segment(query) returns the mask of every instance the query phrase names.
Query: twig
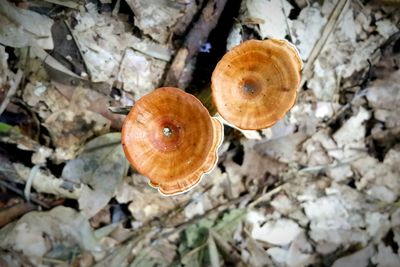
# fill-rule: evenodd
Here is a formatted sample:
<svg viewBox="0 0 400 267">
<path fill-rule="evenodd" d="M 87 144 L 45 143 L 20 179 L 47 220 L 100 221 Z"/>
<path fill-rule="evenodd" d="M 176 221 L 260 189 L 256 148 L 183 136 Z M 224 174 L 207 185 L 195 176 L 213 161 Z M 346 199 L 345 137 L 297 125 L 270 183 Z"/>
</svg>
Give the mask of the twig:
<svg viewBox="0 0 400 267">
<path fill-rule="evenodd" d="M 166 219 L 162 222 L 157 221 L 148 223 L 144 225 L 140 228 L 130 234 L 130 236 L 121 243 L 120 250 L 128 246 L 136 246 L 142 241 L 150 238 L 152 240 L 159 240 L 180 232 L 190 225 L 196 223 L 202 219 L 218 212 L 221 208 L 224 209 L 229 206 L 236 204 L 240 202 L 244 199 L 254 197 L 249 193 L 242 196 L 228 201 L 222 204 L 212 208 L 202 215 L 193 218 L 185 222 L 173 226 L 167 227 L 170 228 L 166 230 L 164 226 L 164 232 L 159 230 L 155 231 L 156 227 L 161 227 L 163 222 L 169 219 L 169 217 L 175 212 L 169 212 L 165 215 Z M 188 201 L 184 206 L 188 205 L 192 201 Z M 107 255 L 108 258 L 112 259 L 112 255 Z"/>
<path fill-rule="evenodd" d="M 117 0 L 114 7 L 112 11 L 112 15 L 115 16 L 117 16 L 119 12 L 120 8 L 120 2 L 122 1 L 118 0 Z"/>
<path fill-rule="evenodd" d="M 305 82 L 312 76 L 314 63 L 318 57 L 330 35 L 337 24 L 340 15 L 344 12 L 344 8 L 348 0 L 340 0 L 336 5 L 332 12 L 328 21 L 322 33 L 321 37 L 314 46 L 312 51 L 303 69 L 302 79 L 299 88 L 302 88 Z"/>
<path fill-rule="evenodd" d="M 83 53 L 82 52 L 81 47 L 74 34 L 71 27 L 70 26 L 67 20 L 64 20 L 64 24 L 65 24 L 74 42 L 81 57 L 87 73 L 88 75 L 87 79 L 91 81 L 92 79 L 91 80 L 92 75 L 89 68 L 87 64 Z"/>
<path fill-rule="evenodd" d="M 260 197 L 256 199 L 247 206 L 251 209 L 259 203 L 270 199 L 272 195 L 274 195 L 282 190 L 284 186 L 286 186 L 287 183 L 284 183 L 276 187 L 270 191 L 266 193 L 261 195 Z"/>
<path fill-rule="evenodd" d="M 33 205 L 29 203 L 19 203 L 19 204 L 12 206 L 12 207 L 0 210 L 0 228 L 7 224 L 11 222 L 18 217 L 32 210 L 36 209 L 36 206 Z"/>
<path fill-rule="evenodd" d="M 357 160 L 363 157 L 364 156 L 354 156 L 356 157 L 351 157 L 337 163 L 321 165 L 309 167 L 306 167 L 298 171 L 299 173 L 306 172 L 317 172 L 321 170 L 333 168 L 343 165 L 344 165 Z"/>
<path fill-rule="evenodd" d="M 165 229 L 170 227 L 174 229 L 175 225 L 169 226 L 165 226 L 166 222 L 168 222 L 175 215 L 184 210 L 184 208 L 188 206 L 189 204 L 193 202 L 193 199 L 191 198 L 180 206 L 179 206 L 175 209 L 170 210 L 166 212 L 159 216 L 158 217 L 158 218 L 144 224 L 138 229 L 130 234 L 130 237 L 129 237 L 121 243 L 127 244 L 132 242 L 132 240 L 136 240 L 138 236 L 142 236 L 141 240 L 142 239 L 154 229 L 157 228 L 162 228 L 164 225 Z M 213 187 L 212 186 L 211 184 L 209 187 L 205 188 L 203 192 L 201 193 L 203 194 Z M 162 220 L 157 219 L 162 217 Z"/>
<path fill-rule="evenodd" d="M 15 76 L 13 83 L 10 87 L 3 101 L 0 106 L 0 117 L 8 105 L 12 97 L 16 92 L 22 79 L 23 75 L 23 71 L 20 69 L 19 68 Z"/>
<path fill-rule="evenodd" d="M 372 54 L 374 54 L 379 50 L 383 50 L 385 49 L 398 39 L 400 38 L 400 30 L 398 31 L 393 34 L 381 45 L 374 50 Z"/>
<path fill-rule="evenodd" d="M 76 3 L 72 1 L 56 0 L 44 0 L 47 2 L 54 4 L 59 5 L 73 9 L 74 9 L 78 10 L 80 5 L 79 3 Z"/>
<path fill-rule="evenodd" d="M 289 38 L 289 41 L 292 42 L 293 40 L 291 30 L 289 26 L 288 19 L 288 14 L 286 14 L 284 7 L 283 0 L 279 1 L 281 2 L 281 7 L 282 13 L 283 13 L 285 18 L 285 22 Z"/>
<path fill-rule="evenodd" d="M 164 86 L 174 86 L 185 89 L 190 79 L 193 70 L 188 70 L 188 66 L 192 64 L 194 59 L 197 55 L 201 46 L 207 39 L 210 33 L 215 27 L 224 8 L 227 0 L 209 0 L 208 2 L 202 11 L 200 17 L 188 34 L 183 45 L 178 51 L 168 71 L 164 82 Z"/>
<path fill-rule="evenodd" d="M 10 184 L 5 181 L 0 179 L 0 185 L 5 187 L 11 191 L 21 196 L 24 196 L 24 192 L 11 184 Z M 46 209 L 50 209 L 50 206 L 46 203 L 42 201 L 35 197 L 36 196 L 31 195 L 30 198 L 32 202 L 37 204 L 41 206 Z"/>
<path fill-rule="evenodd" d="M 175 228 L 171 230 L 167 230 L 167 231 L 163 233 L 161 232 L 155 236 L 157 239 L 161 238 L 165 238 L 169 236 L 180 232 L 190 225 L 198 222 L 202 219 L 211 215 L 219 212 L 221 208 L 222 209 L 225 209 L 230 206 L 236 204 L 240 202 L 244 199 L 247 198 L 251 198 L 250 193 L 248 193 L 244 195 L 234 199 L 228 201 L 215 207 L 214 207 L 203 214 L 199 216 L 197 216 L 189 220 L 175 226 Z"/>
<path fill-rule="evenodd" d="M 368 59 L 369 67 L 369 68 L 365 76 L 362 80 L 361 83 L 354 85 L 354 87 L 359 86 L 359 87 L 355 93 L 354 93 L 353 97 L 350 102 L 347 103 L 343 106 L 330 118 L 328 122 L 325 123 L 323 127 L 325 128 L 335 123 L 343 113 L 349 109 L 358 98 L 365 96 L 365 89 L 370 79 L 371 65 L 370 61 Z M 342 90 L 343 90 L 347 88 L 342 88 Z"/>
<path fill-rule="evenodd" d="M 213 235 L 213 237 L 216 242 L 218 247 L 220 247 L 225 253 L 227 255 L 230 257 L 231 257 L 231 261 L 236 263 L 241 262 L 246 266 L 246 262 L 241 256 L 238 252 L 239 250 L 232 244 L 228 241 L 226 241 L 222 236 L 221 238 L 220 234 L 215 231 L 211 229 L 210 228 L 209 232 L 212 237 Z"/>
</svg>

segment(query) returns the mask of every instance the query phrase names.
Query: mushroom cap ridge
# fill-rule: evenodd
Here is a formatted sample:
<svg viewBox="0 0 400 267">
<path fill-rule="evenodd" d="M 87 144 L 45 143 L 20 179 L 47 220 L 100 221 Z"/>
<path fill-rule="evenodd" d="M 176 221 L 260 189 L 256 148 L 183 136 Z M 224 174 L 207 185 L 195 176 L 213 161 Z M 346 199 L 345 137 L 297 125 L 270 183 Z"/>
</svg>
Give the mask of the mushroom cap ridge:
<svg viewBox="0 0 400 267">
<path fill-rule="evenodd" d="M 212 75 L 212 97 L 219 113 L 226 121 L 240 129 L 249 130 L 263 129 L 271 126 L 284 116 L 289 109 L 294 105 L 301 77 L 302 62 L 296 48 L 286 40 L 269 39 L 264 41 L 254 40 L 249 40 L 237 46 L 227 53 L 218 63 Z"/>
<path fill-rule="evenodd" d="M 137 101 L 125 120 L 122 130 L 122 143 L 127 158 L 137 171 L 149 178 L 151 186 L 158 187 L 160 192 L 166 195 L 177 194 L 188 190 L 198 184 L 203 174 L 209 171 L 215 166 L 217 158 L 216 154 L 222 138 L 222 124 L 217 120 L 210 117 L 206 108 L 192 95 L 177 88 L 164 87 L 155 90 Z"/>
</svg>

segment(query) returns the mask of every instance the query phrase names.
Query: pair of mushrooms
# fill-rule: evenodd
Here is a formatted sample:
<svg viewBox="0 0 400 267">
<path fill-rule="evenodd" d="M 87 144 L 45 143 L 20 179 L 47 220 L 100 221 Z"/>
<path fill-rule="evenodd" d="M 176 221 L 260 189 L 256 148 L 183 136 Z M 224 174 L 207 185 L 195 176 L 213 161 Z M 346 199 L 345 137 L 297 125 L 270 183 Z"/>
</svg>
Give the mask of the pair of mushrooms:
<svg viewBox="0 0 400 267">
<path fill-rule="evenodd" d="M 177 88 L 165 87 L 155 90 L 137 101 L 125 120 L 122 130 L 122 143 L 127 158 L 137 171 L 149 178 L 151 186 L 158 188 L 160 193 L 167 195 L 174 195 L 187 191 L 199 183 L 203 175 L 211 171 L 217 163 L 217 151 L 223 139 L 223 124 L 217 119 L 210 116 L 207 110 L 196 97 Z M 239 45 L 223 56 L 212 74 L 212 97 L 219 113 L 225 122 L 237 128 L 249 130 L 261 129 L 269 127 L 282 118 L 295 102 L 297 89 L 300 83 L 300 73 L 302 66 L 302 62 L 295 47 L 285 40 L 268 39 L 264 41 L 250 40 Z"/>
</svg>

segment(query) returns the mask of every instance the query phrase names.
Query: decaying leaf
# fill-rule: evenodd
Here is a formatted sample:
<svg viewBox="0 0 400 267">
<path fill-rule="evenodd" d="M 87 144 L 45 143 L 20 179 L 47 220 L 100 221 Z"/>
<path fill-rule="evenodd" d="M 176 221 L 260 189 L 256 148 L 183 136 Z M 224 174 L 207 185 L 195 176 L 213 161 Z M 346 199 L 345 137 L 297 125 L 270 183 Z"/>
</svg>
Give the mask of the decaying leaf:
<svg viewBox="0 0 400 267">
<path fill-rule="evenodd" d="M 262 39 L 269 38 L 276 38 L 283 39 L 287 35 L 289 30 L 288 26 L 290 26 L 291 22 L 288 18 L 290 12 L 291 6 L 288 1 L 284 0 L 246 0 L 246 6 L 249 18 L 261 20 L 258 24 L 259 28 L 257 29 Z"/>
<path fill-rule="evenodd" d="M 220 237 L 224 238 L 224 240 L 228 241 L 233 240 L 233 235 L 236 230 L 238 226 L 243 220 L 247 212 L 243 209 L 233 209 L 223 215 L 223 216 L 213 227 L 213 231 L 214 231 L 218 232 Z"/>
<path fill-rule="evenodd" d="M 38 265 L 42 263 L 42 258 L 54 251 L 60 245 L 64 246 L 64 249 L 73 252 L 78 253 L 83 250 L 88 250 L 94 252 L 100 252 L 102 249 L 96 239 L 88 221 L 83 215 L 70 208 L 59 206 L 47 212 L 31 212 L 25 215 L 15 223 L 8 225 L 0 230 L 0 248 L 5 249 L 10 248 L 21 252 L 25 255 L 30 257 Z"/>
<path fill-rule="evenodd" d="M 322 30 L 324 26 L 327 22 L 327 18 L 323 16 L 323 15 L 317 3 L 315 3 L 314 6 L 308 6 L 302 9 L 297 19 L 292 22 L 292 35 L 294 43 L 298 49 L 302 59 L 307 60 L 315 44 L 320 37 Z"/>
<path fill-rule="evenodd" d="M 45 212 L 30 212 L 18 221 L 2 220 L 8 224 L 0 232 L 0 265 L 19 266 L 121 266 L 250 266 L 258 267 L 347 266 L 400 266 L 399 246 L 400 242 L 400 175 L 399 36 L 400 14 L 397 7 L 381 5 L 376 1 L 243 0 L 226 6 L 221 16 L 209 16 L 222 9 L 220 0 L 142 0 L 82 2 L 78 1 L 20 1 L 0 0 L 0 101 L 5 108 L 0 119 L 0 178 L 6 178 L 0 184 L 0 207 L 8 207 L 24 196 L 40 204 L 65 205 Z M 194 191 L 166 199 L 148 185 L 147 179 L 133 171 L 126 175 L 127 163 L 121 148 L 119 133 L 104 134 L 121 126 L 124 117 L 108 112 L 108 106 L 133 106 L 135 101 L 167 80 L 168 75 L 193 68 L 195 75 L 181 74 L 182 81 L 194 77 L 188 89 L 200 98 L 208 99 L 208 88 L 199 90 L 209 79 L 206 73 L 213 70 L 216 59 L 223 55 L 226 40 L 228 50 L 246 39 L 286 38 L 296 45 L 304 62 L 302 87 L 298 89 L 296 103 L 284 118 L 271 127 L 260 131 L 238 131 L 227 126 L 225 140 L 219 151 L 218 165 Z M 201 45 L 199 56 L 187 62 L 181 59 L 196 53 Z M 77 203 L 81 213 L 67 207 Z M 198 33 L 206 44 L 198 43 Z M 206 37 L 216 22 L 216 28 Z"/>
<path fill-rule="evenodd" d="M 120 133 L 109 133 L 96 138 L 86 144 L 83 152 L 79 155 L 77 159 L 69 161 L 64 168 L 62 174 L 62 178 L 68 180 L 86 184 L 89 187 L 84 187 L 78 200 L 80 208 L 85 216 L 91 217 L 104 207 L 114 195 L 116 190 L 127 171 L 128 165 L 124 155 L 120 141 Z"/>
<path fill-rule="evenodd" d="M 267 219 L 263 216 L 259 214 L 255 213 L 249 213 L 247 219 L 252 225 L 252 231 L 251 233 L 253 238 L 273 245 L 282 245 L 280 246 L 288 245 L 303 231 L 294 221 L 286 219 L 280 219 L 276 221 L 266 221 Z"/>
<path fill-rule="evenodd" d="M 130 7 L 135 15 L 135 25 L 142 30 L 144 34 L 151 36 L 152 38 L 160 43 L 166 43 L 168 39 L 172 35 L 174 26 L 178 23 L 180 18 L 183 17 L 185 10 L 185 3 L 179 3 L 179 1 L 172 2 L 165 0 L 152 0 L 148 1 L 144 0 L 128 0 L 127 2 Z"/>
<path fill-rule="evenodd" d="M 46 119 L 52 114 L 69 106 L 69 101 L 57 88 L 52 85 L 36 81 L 37 82 L 27 83 L 23 92 L 23 98 L 26 103 L 31 107 L 33 107 L 38 114 L 42 119 Z"/>
<path fill-rule="evenodd" d="M 70 109 L 63 109 L 54 113 L 47 118 L 44 124 L 48 130 L 55 146 L 57 147 L 56 152 L 56 161 L 62 161 L 75 158 L 75 157 L 85 140 L 95 135 L 107 132 L 110 126 L 110 122 L 99 114 L 86 110 L 75 112 Z"/>
<path fill-rule="evenodd" d="M 377 252 L 372 258 L 371 256 L 371 261 L 378 266 L 396 266 L 400 265 L 400 259 L 399 255 L 395 253 L 391 247 L 383 243 L 385 242 L 380 242 L 377 248 Z"/>
<path fill-rule="evenodd" d="M 0 96 L 3 94 L 7 93 L 4 91 L 6 86 L 8 87 L 9 86 L 8 84 L 12 78 L 13 74 L 9 69 L 8 66 L 7 60 L 9 56 L 6 52 L 5 50 L 5 46 L 1 45 L 0 46 Z"/>
<path fill-rule="evenodd" d="M 175 256 L 176 251 L 176 247 L 167 242 L 160 242 L 152 247 L 147 247 L 137 255 L 134 260 L 130 265 L 130 267 L 151 267 L 156 266 L 165 267 L 170 266 Z"/>
<path fill-rule="evenodd" d="M 165 66 L 165 62 L 147 57 L 140 53 L 128 48 L 125 52 L 120 64 L 118 76 L 118 81 L 123 84 L 123 89 L 136 95 L 136 99 L 137 98 L 152 91 L 158 84 L 158 80 L 160 80 L 164 70 Z M 143 91 L 142 92 L 138 90 L 140 87 Z"/>
<path fill-rule="evenodd" d="M 352 5 L 347 5 L 344 12 L 337 25 L 314 64 L 314 76 L 307 82 L 307 86 L 313 90 L 318 100 L 322 100 L 331 101 L 338 87 L 338 82 L 342 79 L 349 78 L 352 74 L 365 68 L 368 66 L 367 60 L 373 58 L 376 50 L 386 39 L 388 34 L 392 34 L 396 32 L 397 28 L 389 19 L 382 19 L 381 23 L 386 26 L 381 29 L 377 27 L 377 35 L 365 35 L 365 31 L 356 21 L 358 13 Z M 322 10 L 330 10 L 331 2 L 324 2 Z M 367 25 L 373 17 L 365 17 Z M 376 10 L 376 14 L 380 12 L 380 10 Z M 373 9 L 370 5 L 368 8 Z"/>
<path fill-rule="evenodd" d="M 400 86 L 399 88 L 400 80 L 400 70 L 394 72 L 388 77 L 378 80 L 374 81 L 371 86 L 367 88 L 367 92 L 366 95 L 369 105 L 375 109 L 374 116 L 377 120 L 384 122 L 387 128 L 400 127 L 400 119 L 399 121 L 400 114 L 399 110 L 400 104 Z"/>
<path fill-rule="evenodd" d="M 130 255 L 132 248 L 132 244 L 127 244 L 129 245 L 122 246 L 113 251 L 110 255 L 93 265 L 93 267 L 102 267 L 117 266 L 124 267 L 128 266 L 128 256 Z"/>
<path fill-rule="evenodd" d="M 338 131 L 333 134 L 333 138 L 340 149 L 341 148 L 346 147 L 351 147 L 352 145 L 356 145 L 356 143 L 364 138 L 366 134 L 366 129 L 365 122 L 370 118 L 370 114 L 365 108 L 360 108 L 357 114 L 349 119 L 345 123 Z"/>
<path fill-rule="evenodd" d="M 327 196 L 306 201 L 302 205 L 307 216 L 310 220 L 310 230 L 309 234 L 311 238 L 319 244 L 317 247 L 318 252 L 324 254 L 329 253 L 337 249 L 340 244 L 361 244 L 366 245 L 370 236 L 365 230 L 366 224 L 361 207 L 365 207 L 365 201 L 360 193 L 344 186 L 335 186 L 330 189 Z"/>
<path fill-rule="evenodd" d="M 51 27 L 53 24 L 53 20 L 48 17 L 26 9 L 19 8 L 6 0 L 0 0 L 0 43 L 8 46 L 15 47 L 35 46 L 39 46 L 45 49 L 53 49 L 53 43 L 51 31 Z"/>
<path fill-rule="evenodd" d="M 400 194 L 400 183 L 398 178 L 400 174 L 398 166 L 400 155 L 400 151 L 399 147 L 396 147 L 387 152 L 383 164 L 376 159 L 370 156 L 365 156 L 357 160 L 352 163 L 353 168 L 359 172 L 362 178 L 356 183 L 357 189 L 365 191 L 368 195 L 385 202 L 394 202 Z"/>
<path fill-rule="evenodd" d="M 368 265 L 369 261 L 372 256 L 374 252 L 374 249 L 372 245 L 370 245 L 352 254 L 338 259 L 334 262 L 333 267 L 350 266 L 356 266 L 358 265 L 363 266 Z"/>
<path fill-rule="evenodd" d="M 136 99 L 151 91 L 158 86 L 166 65 L 166 61 L 170 59 L 170 50 L 164 46 L 139 39 L 130 33 L 129 26 L 122 19 L 108 15 L 102 15 L 98 14 L 96 6 L 89 4 L 88 7 L 89 12 L 82 12 L 77 15 L 77 25 L 74 27 L 73 32 L 78 43 L 91 76 L 92 81 L 97 82 L 106 82 L 111 85 L 116 81 L 122 84 L 122 88 L 133 93 Z"/>
<path fill-rule="evenodd" d="M 210 219 L 205 218 L 199 221 L 198 223 L 188 226 L 184 233 L 184 239 L 179 249 L 183 255 L 182 262 L 191 266 L 203 266 L 205 262 L 215 263 L 217 261 L 214 247 L 211 252 L 215 255 L 206 254 L 209 250 L 209 231 L 215 231 L 218 235 L 219 238 L 223 238 L 226 243 L 233 239 L 233 234 L 244 218 L 245 214 L 245 210 L 241 209 L 233 209 L 226 213 L 220 220 L 216 222 Z M 212 248 L 213 244 L 211 244 Z"/>
<path fill-rule="evenodd" d="M 170 198 L 166 199 L 160 198 L 159 192 L 153 189 L 154 188 L 149 188 L 148 184 L 146 184 L 145 187 L 137 188 L 132 188 L 132 192 L 134 195 L 131 202 L 128 207 L 131 213 L 136 220 L 140 222 L 147 222 L 152 220 L 166 213 L 170 210 L 173 210 L 176 204 L 174 200 Z"/>
</svg>

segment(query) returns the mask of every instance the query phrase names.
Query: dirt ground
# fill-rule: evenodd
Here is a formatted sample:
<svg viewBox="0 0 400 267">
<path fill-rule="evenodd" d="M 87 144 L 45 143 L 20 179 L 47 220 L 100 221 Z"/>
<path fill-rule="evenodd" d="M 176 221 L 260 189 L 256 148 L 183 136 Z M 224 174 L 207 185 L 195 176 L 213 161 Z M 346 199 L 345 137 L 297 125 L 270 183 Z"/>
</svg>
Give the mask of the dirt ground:
<svg viewBox="0 0 400 267">
<path fill-rule="evenodd" d="M 400 267 L 400 2 L 396 0 L 108 0 L 0 0 L 0 266 L 128 266 L 132 267 L 179 266 L 289 266 L 359 266 Z M 223 142 L 218 151 L 218 162 L 213 171 L 203 177 L 199 185 L 184 194 L 167 197 L 148 185 L 148 179 L 137 172 L 127 161 L 121 145 L 121 127 L 127 112 L 140 98 L 161 86 L 178 87 L 197 97 L 214 117 L 219 115 L 211 100 L 211 75 L 216 65 L 225 53 L 246 40 L 287 39 L 296 46 L 303 62 L 302 77 L 295 104 L 285 117 L 269 128 L 260 130 L 241 130 L 225 125 Z"/>
</svg>

